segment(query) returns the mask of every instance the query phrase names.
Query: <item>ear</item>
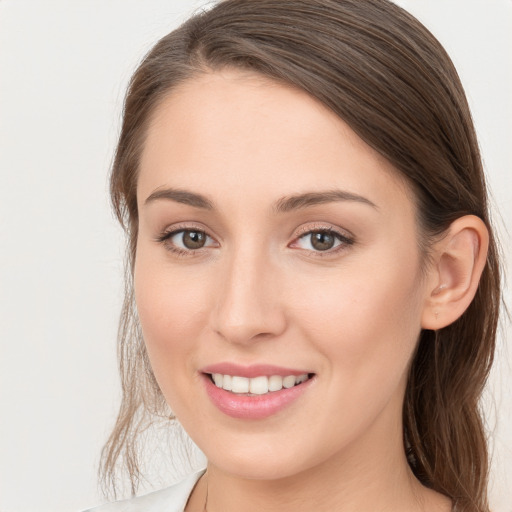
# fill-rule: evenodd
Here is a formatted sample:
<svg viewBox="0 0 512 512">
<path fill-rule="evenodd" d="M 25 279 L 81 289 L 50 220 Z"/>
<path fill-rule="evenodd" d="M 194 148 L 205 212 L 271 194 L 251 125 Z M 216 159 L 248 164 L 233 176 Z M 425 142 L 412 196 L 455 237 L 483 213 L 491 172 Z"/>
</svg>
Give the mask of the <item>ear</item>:
<svg viewBox="0 0 512 512">
<path fill-rule="evenodd" d="M 436 330 L 443 328 L 457 320 L 464 312 L 470 304 L 476 293 L 481 275 L 486 262 L 489 240 L 489 233 L 483 221 L 476 216 L 468 215 L 459 218 L 452 223 L 443 238 L 434 245 L 432 257 L 433 261 L 429 274 L 426 300 L 422 316 L 422 328 Z"/>
</svg>

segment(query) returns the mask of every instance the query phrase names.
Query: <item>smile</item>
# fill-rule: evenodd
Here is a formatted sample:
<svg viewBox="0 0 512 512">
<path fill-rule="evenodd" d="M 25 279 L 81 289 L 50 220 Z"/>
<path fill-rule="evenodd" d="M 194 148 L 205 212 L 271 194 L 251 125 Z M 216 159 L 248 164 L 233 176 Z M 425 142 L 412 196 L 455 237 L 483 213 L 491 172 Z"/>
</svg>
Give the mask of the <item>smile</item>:
<svg viewBox="0 0 512 512">
<path fill-rule="evenodd" d="M 310 374 L 305 373 L 300 375 L 289 375 L 284 377 L 280 375 L 262 376 L 251 378 L 241 376 L 216 373 L 212 373 L 210 377 L 215 386 L 219 388 L 235 394 L 242 394 L 247 396 L 256 395 L 263 395 L 274 392 L 277 392 L 283 389 L 289 389 L 306 381 L 310 378 Z"/>
<path fill-rule="evenodd" d="M 316 373 L 310 373 L 268 365 L 256 365 L 245 367 L 228 363 L 222 363 L 205 368 L 201 371 L 206 393 L 214 406 L 222 413 L 233 418 L 245 420 L 261 420 L 280 413 L 309 394 L 308 390 L 316 385 L 317 377 Z"/>
</svg>

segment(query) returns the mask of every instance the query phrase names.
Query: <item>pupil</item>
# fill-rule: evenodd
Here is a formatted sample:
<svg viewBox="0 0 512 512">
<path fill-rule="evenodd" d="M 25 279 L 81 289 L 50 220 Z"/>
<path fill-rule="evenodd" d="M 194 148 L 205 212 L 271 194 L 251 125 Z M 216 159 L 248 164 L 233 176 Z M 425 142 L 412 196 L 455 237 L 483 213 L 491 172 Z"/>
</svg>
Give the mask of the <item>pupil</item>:
<svg viewBox="0 0 512 512">
<path fill-rule="evenodd" d="M 185 246 L 189 249 L 197 249 L 203 247 L 205 243 L 205 234 L 200 232 L 188 231 L 183 234 L 183 242 Z"/>
<path fill-rule="evenodd" d="M 316 249 L 322 251 L 328 250 L 333 247 L 334 243 L 334 236 L 328 233 L 319 233 L 321 232 L 312 234 L 312 246 Z"/>
</svg>

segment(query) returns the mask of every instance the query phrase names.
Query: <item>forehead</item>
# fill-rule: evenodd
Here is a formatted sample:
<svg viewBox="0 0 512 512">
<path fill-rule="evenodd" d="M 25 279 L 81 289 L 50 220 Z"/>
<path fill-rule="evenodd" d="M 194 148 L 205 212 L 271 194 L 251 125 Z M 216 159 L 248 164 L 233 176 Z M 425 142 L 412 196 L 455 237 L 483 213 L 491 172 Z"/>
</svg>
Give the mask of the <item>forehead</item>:
<svg viewBox="0 0 512 512">
<path fill-rule="evenodd" d="M 252 73 L 233 70 L 200 75 L 185 82 L 168 94 L 156 109 L 150 122 L 140 164 L 138 195 L 146 197 L 159 187 L 167 186 L 206 187 L 208 193 L 220 195 L 235 191 L 247 197 L 252 193 L 262 195 L 299 192 L 303 189 L 320 189 L 337 187 L 363 194 L 405 194 L 410 196 L 410 191 L 391 164 L 362 140 L 335 114 L 305 92 Z"/>
</svg>

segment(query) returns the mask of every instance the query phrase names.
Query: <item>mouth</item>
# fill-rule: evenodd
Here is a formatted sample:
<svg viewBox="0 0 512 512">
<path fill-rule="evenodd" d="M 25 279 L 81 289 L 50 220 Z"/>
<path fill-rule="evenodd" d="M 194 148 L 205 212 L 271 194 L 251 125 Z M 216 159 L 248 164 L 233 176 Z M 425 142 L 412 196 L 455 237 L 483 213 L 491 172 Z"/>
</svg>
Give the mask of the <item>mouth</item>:
<svg viewBox="0 0 512 512">
<path fill-rule="evenodd" d="M 229 392 L 235 395 L 246 396 L 255 396 L 270 395 L 285 389 L 290 389 L 301 385 L 314 377 L 314 373 L 305 373 L 298 375 L 294 375 L 280 376 L 282 375 L 257 376 L 252 378 L 235 375 L 216 373 L 207 373 L 205 374 L 216 387 Z"/>
<path fill-rule="evenodd" d="M 262 420 L 280 413 L 305 396 L 310 396 L 310 390 L 315 387 L 316 374 L 305 371 L 265 364 L 255 364 L 247 366 L 226 362 L 222 362 L 201 369 L 206 393 L 211 401 L 223 414 L 246 421 L 255 420 Z"/>
</svg>

